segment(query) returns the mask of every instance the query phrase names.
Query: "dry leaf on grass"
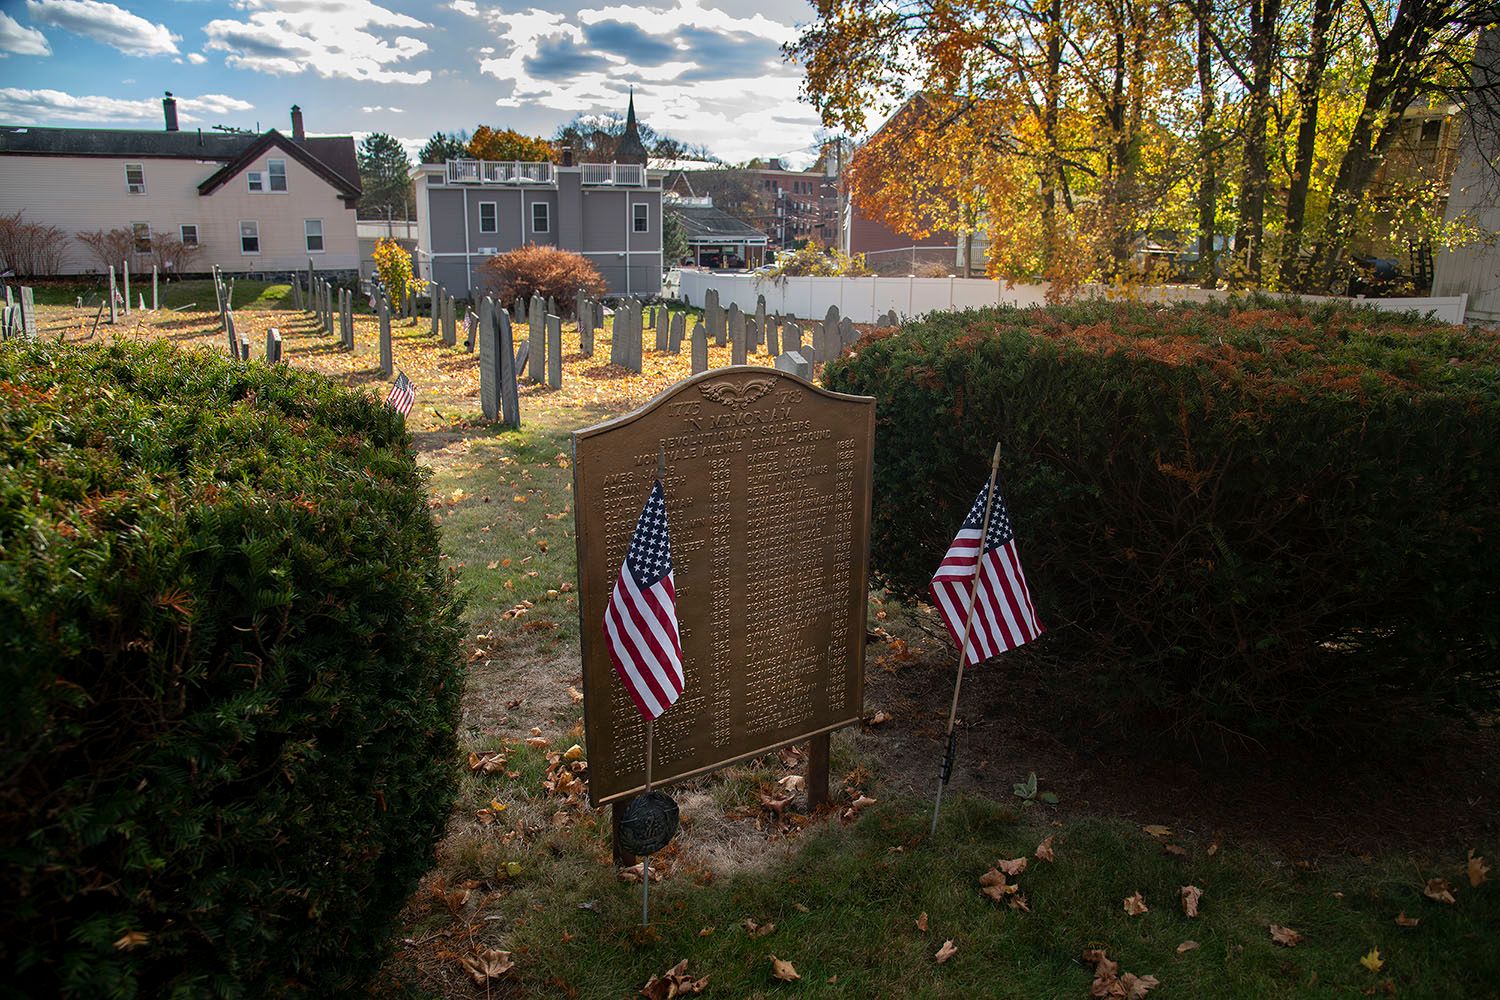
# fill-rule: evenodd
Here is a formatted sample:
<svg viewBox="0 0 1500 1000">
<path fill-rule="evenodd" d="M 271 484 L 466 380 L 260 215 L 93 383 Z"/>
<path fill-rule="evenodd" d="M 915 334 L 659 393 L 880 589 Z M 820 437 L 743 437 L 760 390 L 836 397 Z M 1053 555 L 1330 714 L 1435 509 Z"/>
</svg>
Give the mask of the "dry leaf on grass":
<svg viewBox="0 0 1500 1000">
<path fill-rule="evenodd" d="M 770 960 L 772 964 L 772 974 L 775 979 L 789 982 L 799 980 L 800 976 L 791 962 L 777 958 L 775 955 L 771 955 Z"/>
<path fill-rule="evenodd" d="M 708 926 L 700 929 L 698 933 L 698 937 L 707 937 L 712 935 L 717 928 L 713 926 Z"/>
<path fill-rule="evenodd" d="M 928 915 L 924 910 L 916 920 L 915 923 L 918 930 L 925 932 L 928 930 Z"/>
<path fill-rule="evenodd" d="M 1176 844 L 1168 843 L 1163 846 L 1165 852 L 1174 856 L 1182 857 L 1186 855 L 1186 849 Z"/>
<path fill-rule="evenodd" d="M 1014 878 L 1025 872 L 1028 863 L 1025 857 L 1006 860 L 1001 860 L 996 863 L 996 867 L 1005 874 Z"/>
<path fill-rule="evenodd" d="M 1290 948 L 1295 946 L 1304 939 L 1303 935 L 1288 927 L 1273 923 L 1269 925 L 1269 932 L 1274 943 Z"/>
<path fill-rule="evenodd" d="M 1471 887 L 1477 888 L 1486 881 L 1490 868 L 1483 857 L 1477 856 L 1472 849 L 1468 852 L 1467 865 L 1467 874 Z"/>
<path fill-rule="evenodd" d="M 1360 964 L 1373 973 L 1380 971 L 1384 964 L 1384 961 L 1380 955 L 1378 946 L 1360 958 Z"/>
<path fill-rule="evenodd" d="M 843 812 L 841 818 L 845 821 L 851 821 L 856 818 L 860 810 L 870 805 L 874 804 L 878 801 L 863 794 L 859 794 Z"/>
<path fill-rule="evenodd" d="M 1192 950 L 1199 948 L 1199 943 L 1190 939 L 1184 941 L 1176 947 L 1176 953 L 1180 955 Z"/>
<path fill-rule="evenodd" d="M 982 893 L 997 902 L 1002 901 L 1006 895 L 1017 892 L 1019 887 L 1007 884 L 1004 874 L 997 869 L 993 868 L 983 874 L 979 880 Z"/>
<path fill-rule="evenodd" d="M 764 924 L 760 924 L 752 918 L 747 918 L 742 921 L 742 925 L 747 931 L 750 938 L 754 939 L 766 936 L 774 932 L 777 925 L 773 922 L 768 922 Z"/>
<path fill-rule="evenodd" d="M 643 874 L 644 862 L 621 869 L 617 873 L 620 880 L 630 884 L 640 884 Z M 653 883 L 661 881 L 662 873 L 660 865 L 653 865 L 650 870 L 650 878 Z"/>
<path fill-rule="evenodd" d="M 1049 834 L 1037 847 L 1033 855 L 1039 860 L 1051 863 L 1055 860 L 1054 852 L 1052 847 L 1054 836 Z"/>
<path fill-rule="evenodd" d="M 563 759 L 569 761 L 580 760 L 584 755 L 584 751 L 582 747 L 575 743 L 563 754 Z"/>
<path fill-rule="evenodd" d="M 1156 824 L 1142 826 L 1143 832 L 1160 839 L 1170 836 L 1172 831 L 1168 826 Z"/>
<path fill-rule="evenodd" d="M 1194 918 L 1198 916 L 1198 904 L 1202 894 L 1202 890 L 1192 884 L 1180 887 L 1180 895 L 1184 914 L 1189 918 Z"/>
<path fill-rule="evenodd" d="M 1434 878 L 1427 881 L 1423 894 L 1434 901 L 1452 905 L 1456 902 L 1453 890 L 1445 878 Z"/>
<path fill-rule="evenodd" d="M 952 939 L 947 939 L 934 956 L 936 964 L 942 964 L 949 960 L 958 950 Z"/>
<path fill-rule="evenodd" d="M 708 975 L 696 980 L 686 972 L 688 960 L 685 958 L 660 977 L 653 975 L 640 992 L 648 1000 L 668 1000 L 680 996 L 702 993 L 709 981 Z"/>
<path fill-rule="evenodd" d="M 1160 984 L 1154 975 L 1138 976 L 1130 972 L 1120 975 L 1118 963 L 1108 958 L 1103 949 L 1090 949 L 1083 952 L 1083 960 L 1094 966 L 1095 977 L 1090 988 L 1090 997 L 1112 1000 L 1140 1000 L 1153 988 Z"/>
<path fill-rule="evenodd" d="M 459 961 L 479 986 L 486 986 L 489 980 L 498 978 L 512 969 L 514 964 L 510 952 L 497 949 L 485 949 L 469 956 L 462 956 Z"/>
<path fill-rule="evenodd" d="M 1407 916 L 1403 911 L 1399 912 L 1395 920 L 1396 924 L 1404 928 L 1414 928 L 1420 924 L 1420 918 L 1412 918 Z"/>
<path fill-rule="evenodd" d="M 797 774 L 790 774 L 777 779 L 777 784 L 781 786 L 787 792 L 796 792 L 804 789 L 806 785 L 806 780 L 805 776 Z"/>
<path fill-rule="evenodd" d="M 880 725 L 889 721 L 893 718 L 891 714 L 882 709 L 873 713 L 868 720 L 868 725 L 873 726 Z"/>
<path fill-rule="evenodd" d="M 1148 908 L 1141 893 L 1138 891 L 1122 901 L 1123 908 L 1127 915 L 1132 916 L 1138 916 L 1148 912 Z"/>
</svg>

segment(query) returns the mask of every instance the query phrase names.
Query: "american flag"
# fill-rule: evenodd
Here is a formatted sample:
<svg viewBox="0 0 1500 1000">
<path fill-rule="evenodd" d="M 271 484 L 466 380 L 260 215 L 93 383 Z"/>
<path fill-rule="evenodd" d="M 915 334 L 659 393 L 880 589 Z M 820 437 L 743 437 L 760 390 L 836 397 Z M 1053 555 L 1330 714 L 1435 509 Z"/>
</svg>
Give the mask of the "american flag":
<svg viewBox="0 0 1500 1000">
<path fill-rule="evenodd" d="M 399 373 L 387 399 L 385 405 L 404 415 L 408 415 L 414 403 L 415 391 L 411 382 L 405 374 Z"/>
<path fill-rule="evenodd" d="M 974 622 L 964 659 L 969 664 L 977 663 L 1033 640 L 1043 631 L 1033 606 L 1017 552 L 1013 527 L 996 481 L 987 537 L 984 542 Z M 978 495 L 931 582 L 931 595 L 957 646 L 962 641 L 980 546 L 980 537 L 989 486 L 988 482 Z"/>
<path fill-rule="evenodd" d="M 663 488 L 659 479 L 645 504 L 607 606 L 603 624 L 609 656 L 629 695 L 645 719 L 654 720 L 679 698 L 685 684 L 676 611 L 670 543 Z"/>
</svg>

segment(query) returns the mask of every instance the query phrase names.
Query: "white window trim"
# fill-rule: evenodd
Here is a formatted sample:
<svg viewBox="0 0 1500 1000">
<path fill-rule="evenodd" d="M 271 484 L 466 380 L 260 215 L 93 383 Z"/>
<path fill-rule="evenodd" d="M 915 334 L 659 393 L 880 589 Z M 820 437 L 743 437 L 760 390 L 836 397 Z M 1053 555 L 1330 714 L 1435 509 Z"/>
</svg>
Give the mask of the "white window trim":
<svg viewBox="0 0 1500 1000">
<path fill-rule="evenodd" d="M 258 193 L 262 194 L 267 192 L 266 176 L 264 171 L 256 170 L 251 170 L 246 173 L 247 193 Z M 260 184 L 259 189 L 251 185 L 256 181 Z"/>
<path fill-rule="evenodd" d="M 304 219 L 304 248 L 308 254 L 319 254 L 326 253 L 326 235 L 324 230 L 323 221 L 320 217 L 315 219 Z M 319 231 L 318 236 L 323 245 L 322 249 L 313 250 L 307 246 L 310 235 L 307 230 L 307 226 L 309 222 L 317 222 L 319 226 Z"/>
<path fill-rule="evenodd" d="M 535 201 L 530 204 L 530 224 L 532 233 L 550 234 L 550 204 L 545 201 Z M 536 227 L 536 208 L 539 206 L 545 210 L 546 220 L 546 226 L 541 228 Z"/>
<path fill-rule="evenodd" d="M 144 163 L 136 163 L 126 162 L 125 167 L 127 194 L 134 196 L 144 196 L 147 192 L 147 188 L 144 167 Z M 129 179 L 131 167 L 139 170 L 141 176 L 140 191 L 131 191 L 132 184 Z"/>
<path fill-rule="evenodd" d="M 271 194 L 282 195 L 289 194 L 289 179 L 286 167 L 287 161 L 284 159 L 278 158 L 274 160 L 268 159 L 265 174 L 265 193 Z M 286 186 L 284 190 L 277 191 L 273 189 L 271 185 L 272 173 L 270 169 L 270 164 L 274 162 L 282 164 L 282 177 L 283 181 Z"/>
<path fill-rule="evenodd" d="M 258 225 L 258 220 L 240 220 L 238 224 L 238 236 L 241 256 L 260 256 L 262 252 L 261 247 L 261 240 Z M 245 251 L 244 246 L 245 235 L 244 228 L 247 224 L 255 227 L 255 237 L 257 249 L 253 251 Z"/>
<path fill-rule="evenodd" d="M 198 224 L 179 224 L 179 240 L 186 245 L 201 246 L 201 233 Z M 194 231 L 194 241 L 190 244 L 186 243 L 184 230 L 191 227 Z"/>
<path fill-rule="evenodd" d="M 494 201 L 480 201 L 478 205 L 479 232 L 483 234 L 493 234 L 498 233 L 498 204 Z M 491 228 L 486 229 L 484 222 L 484 209 L 488 205 L 492 211 L 492 223 Z"/>
<path fill-rule="evenodd" d="M 651 232 L 650 225 L 650 202 L 638 202 L 632 203 L 631 214 L 631 231 L 633 235 L 638 234 L 648 234 Z M 639 229 L 636 228 L 636 209 L 646 208 L 645 223 L 645 228 Z"/>
</svg>

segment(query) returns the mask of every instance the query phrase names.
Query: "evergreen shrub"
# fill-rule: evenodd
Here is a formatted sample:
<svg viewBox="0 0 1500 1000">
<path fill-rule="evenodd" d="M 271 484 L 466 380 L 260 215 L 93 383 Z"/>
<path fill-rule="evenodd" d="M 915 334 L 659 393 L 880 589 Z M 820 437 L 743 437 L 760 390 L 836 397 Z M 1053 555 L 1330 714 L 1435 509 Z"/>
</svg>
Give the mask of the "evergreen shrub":
<svg viewBox="0 0 1500 1000">
<path fill-rule="evenodd" d="M 424 484 L 400 416 L 313 373 L 154 344 L 77 347 L 12 343 L 0 349 L 0 832 L 0 965 L 10 996 L 344 996 L 377 968 L 394 918 L 429 865 L 455 790 L 455 731 L 460 693 L 459 604 L 443 567 Z"/>
<path fill-rule="evenodd" d="M 994 442 L 1002 442 L 1001 476 L 1037 612 L 1051 631 L 1040 644 L 1068 690 L 1084 691 L 1106 718 L 1153 716 L 1189 735 L 1259 738 L 1302 731 L 1338 732 L 1338 721 L 1410 722 L 1418 705 L 1471 712 L 1495 705 L 1500 677 L 1500 344 L 1496 336 L 1366 309 L 1248 299 L 1209 305 L 1150 306 L 1097 301 L 1037 310 L 994 309 L 937 315 L 863 338 L 854 354 L 827 367 L 830 388 L 878 397 L 872 567 L 896 592 L 919 595 L 987 473 Z"/>
</svg>

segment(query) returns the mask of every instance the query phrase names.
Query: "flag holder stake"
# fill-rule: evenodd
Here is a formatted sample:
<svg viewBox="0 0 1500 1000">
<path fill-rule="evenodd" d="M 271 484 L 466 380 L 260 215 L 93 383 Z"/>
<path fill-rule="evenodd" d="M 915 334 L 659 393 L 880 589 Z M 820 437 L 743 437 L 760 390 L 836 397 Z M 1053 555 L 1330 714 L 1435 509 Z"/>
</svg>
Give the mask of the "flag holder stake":
<svg viewBox="0 0 1500 1000">
<path fill-rule="evenodd" d="M 645 795 L 652 791 L 652 766 L 654 727 L 654 718 L 646 721 L 645 748 Z M 650 854 L 642 857 L 642 927 L 649 926 L 649 904 Z M 659 445 L 656 475 L 657 482 L 664 480 L 665 466 L 664 445 Z"/>
<path fill-rule="evenodd" d="M 978 596 L 979 576 L 982 571 L 985 547 L 993 505 L 1000 453 L 1000 442 L 997 441 L 993 455 L 991 473 L 986 494 L 986 501 L 979 540 L 979 546 L 960 651 L 957 674 L 947 723 L 945 756 L 941 768 L 930 832 L 930 836 L 935 836 L 939 819 L 943 792 L 951 777 L 956 757 L 956 716 Z"/>
</svg>

